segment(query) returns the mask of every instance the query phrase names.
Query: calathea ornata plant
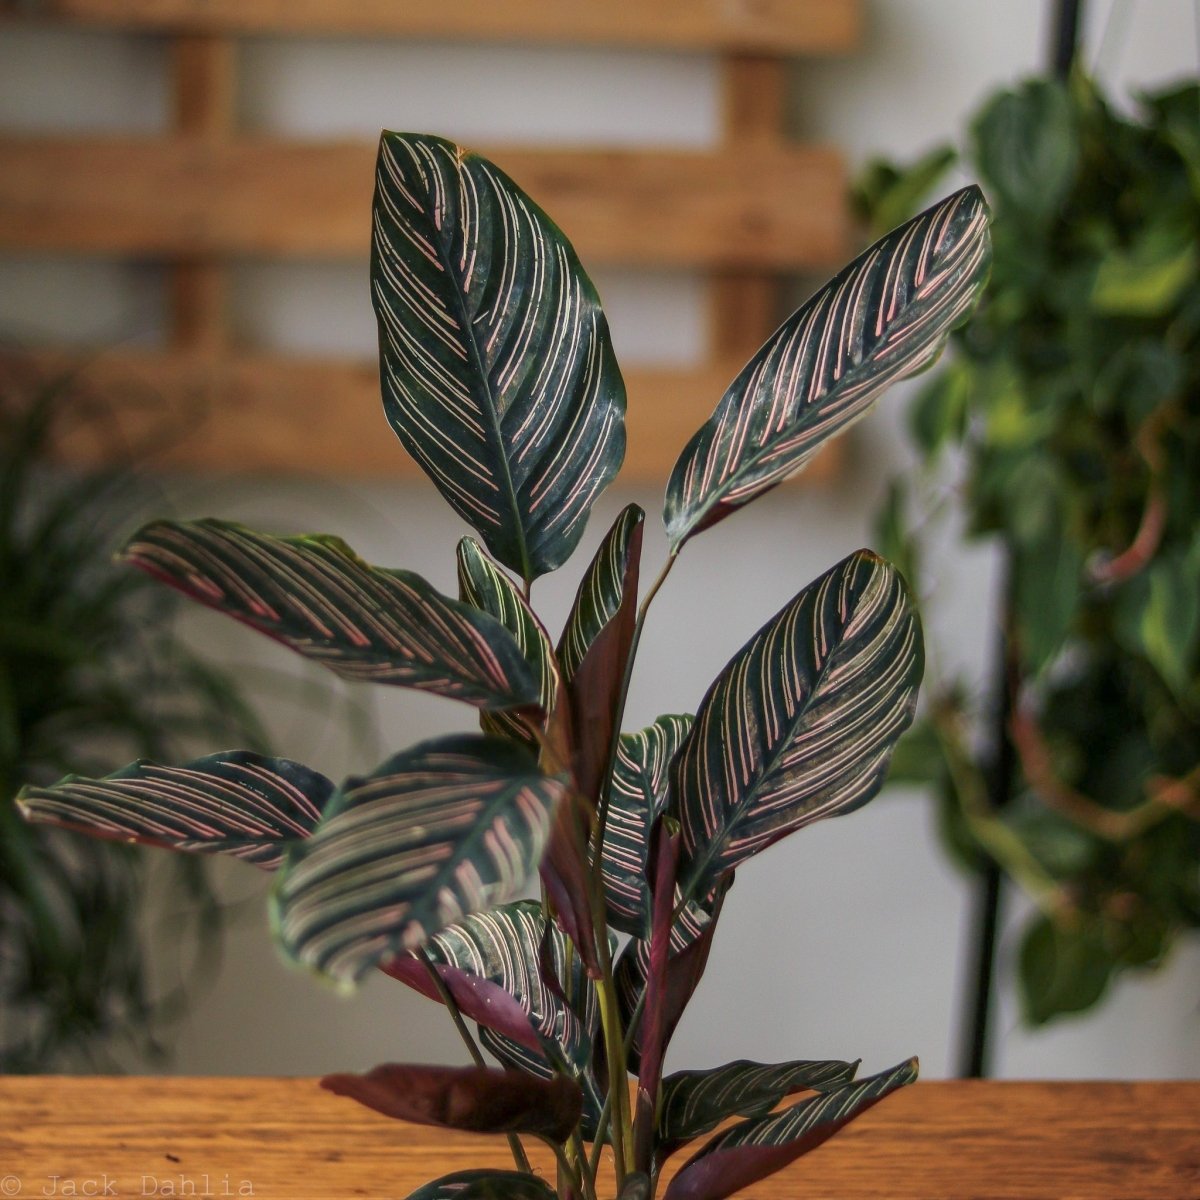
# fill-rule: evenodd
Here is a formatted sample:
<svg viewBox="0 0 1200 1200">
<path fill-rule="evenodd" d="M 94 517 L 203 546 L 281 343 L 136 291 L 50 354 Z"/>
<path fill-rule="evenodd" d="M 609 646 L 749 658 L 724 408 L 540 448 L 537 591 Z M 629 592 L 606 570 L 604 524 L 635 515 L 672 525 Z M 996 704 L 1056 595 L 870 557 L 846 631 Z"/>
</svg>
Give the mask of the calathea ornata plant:
<svg viewBox="0 0 1200 1200">
<path fill-rule="evenodd" d="M 886 385 L 929 364 L 977 296 L 988 262 L 987 212 L 977 189 L 960 191 L 878 242 L 788 319 L 751 360 L 677 460 L 666 493 L 667 562 L 638 604 L 643 511 L 629 505 L 598 545 L 557 643 L 529 605 L 532 581 L 563 564 L 580 541 L 592 502 L 618 471 L 624 452 L 624 389 L 596 292 L 562 232 L 492 163 L 436 137 L 384 134 L 378 156 L 371 271 L 386 418 L 453 508 L 481 535 L 458 544 L 458 598 L 445 596 L 416 574 L 367 565 L 336 537 L 271 537 L 220 521 L 155 522 L 132 537 L 124 556 L 132 564 L 350 678 L 428 690 L 479 708 L 483 733 L 432 738 L 339 785 L 296 763 L 234 750 L 173 768 L 141 761 L 103 780 L 70 779 L 22 794 L 25 815 L 87 832 L 188 850 L 224 851 L 277 871 L 270 901 L 272 925 L 286 957 L 345 986 L 377 968 L 446 1005 L 469 1048 L 475 1067 L 389 1065 L 323 1082 L 395 1118 L 507 1135 L 517 1169 L 452 1175 L 421 1188 L 422 1199 L 484 1195 L 551 1200 L 555 1191 L 532 1171 L 521 1136 L 547 1141 L 557 1160 L 557 1194 L 594 1200 L 603 1148 L 610 1145 L 619 1195 L 650 1197 L 666 1159 L 731 1116 L 744 1118 L 697 1149 L 668 1185 L 668 1200 L 717 1200 L 785 1165 L 916 1074 L 915 1059 L 859 1081 L 850 1062 L 731 1063 L 715 1070 L 662 1074 L 670 1036 L 699 980 L 736 867 L 800 826 L 862 806 L 881 787 L 893 745 L 911 720 L 922 668 L 921 630 L 903 579 L 867 551 L 851 555 L 799 593 L 737 652 L 691 716 L 662 716 L 646 730 L 620 734 L 625 698 L 647 610 L 684 545 L 800 468 L 824 441 L 862 415 Z M 541 900 L 519 899 L 532 872 L 540 872 Z M 465 1017 L 503 1068 L 487 1067 Z M 802 1091 L 811 1095 L 776 1113 L 779 1102 Z"/>
</svg>

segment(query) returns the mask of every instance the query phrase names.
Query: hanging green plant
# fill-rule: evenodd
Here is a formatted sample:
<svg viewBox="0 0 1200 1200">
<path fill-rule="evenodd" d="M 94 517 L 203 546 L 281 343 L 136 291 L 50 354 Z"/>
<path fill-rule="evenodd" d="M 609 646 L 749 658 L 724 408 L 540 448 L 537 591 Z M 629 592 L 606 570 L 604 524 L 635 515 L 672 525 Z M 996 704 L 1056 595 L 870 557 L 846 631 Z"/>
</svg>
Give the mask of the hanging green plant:
<svg viewBox="0 0 1200 1200">
<path fill-rule="evenodd" d="M 190 651 L 176 632 L 177 598 L 110 560 L 112 549 L 146 501 L 132 461 L 114 469 L 81 474 L 48 468 L 46 450 L 67 430 L 103 422 L 108 405 L 75 378 L 51 383 L 8 375 L 0 383 L 0 666 L 0 1010 L 0 1072 L 46 1072 L 115 1067 L 163 1054 L 167 1031 L 186 1006 L 186 981 L 152 970 L 156 961 L 143 918 L 144 898 L 152 884 L 162 906 L 178 913 L 171 927 L 171 942 L 201 966 L 216 952 L 223 919 L 200 860 L 181 855 L 151 874 L 145 858 L 127 846 L 87 841 L 21 822 L 11 800 L 21 785 L 46 784 L 65 774 L 96 775 L 133 754 L 166 761 L 198 743 L 234 741 L 262 749 L 265 738 L 234 680 Z M 137 831 L 113 823 L 86 797 L 72 798 L 63 822 L 126 841 Z M 148 840 L 187 847 L 188 808 L 163 812 L 145 830 Z M 225 829 L 228 850 L 250 858 L 273 853 L 275 830 L 257 844 L 242 826 Z M 205 804 L 204 838 L 221 837 L 220 816 Z M 208 775 L 249 770 L 253 753 L 208 771 Z M 151 787 L 169 784 L 164 770 Z"/>
<path fill-rule="evenodd" d="M 986 855 L 1019 883 L 1037 907 L 1024 928 L 1017 967 L 1026 1021 L 1034 1025 L 1096 1005 L 1121 974 L 1162 965 L 1180 936 L 1200 925 L 1200 307 L 1200 90 L 1192 80 L 1140 98 L 1131 116 L 1116 111 L 1095 83 L 1078 73 L 1067 82 L 1036 79 L 992 97 L 972 120 L 965 159 L 994 204 L 994 267 L 987 299 L 954 337 L 954 355 L 911 403 L 909 428 L 925 479 L 894 484 L 881 520 L 881 543 L 904 567 L 919 593 L 936 593 L 924 552 L 950 491 L 966 506 L 965 538 L 999 546 L 1008 575 L 1001 617 L 1007 648 L 996 691 L 1007 692 L 1000 737 L 987 737 L 993 696 L 976 696 L 954 679 L 938 680 L 927 711 L 901 749 L 906 774 L 936 789 L 948 844 L 970 870 Z M 958 156 L 942 148 L 911 167 L 875 163 L 859 187 L 860 209 L 877 224 L 918 205 Z M 1003 794 L 987 799 L 998 769 Z"/>
<path fill-rule="evenodd" d="M 483 733 L 434 737 L 339 785 L 288 761 L 221 755 L 169 769 L 143 763 L 106 778 L 25 789 L 19 804 L 27 818 L 195 849 L 235 851 L 261 864 L 281 858 L 269 904 L 276 937 L 287 958 L 347 989 L 376 968 L 448 1006 L 476 1065 L 462 1069 L 386 1064 L 363 1076 L 331 1075 L 324 1085 L 393 1117 L 508 1136 L 517 1172 L 468 1172 L 433 1182 L 415 1195 L 595 1198 L 602 1149 L 612 1146 L 618 1195 L 651 1197 L 664 1159 L 731 1116 L 744 1118 L 700 1147 L 665 1190 L 670 1200 L 719 1200 L 812 1149 L 856 1115 L 917 1076 L 915 1059 L 858 1081 L 849 1062 L 746 1063 L 662 1077 L 669 1039 L 700 978 L 735 868 L 802 825 L 864 805 L 881 787 L 894 744 L 912 719 L 923 661 L 920 625 L 900 574 L 867 550 L 850 556 L 800 592 L 736 654 L 691 716 L 664 716 L 643 732 L 620 733 L 625 700 L 648 610 L 685 543 L 801 468 L 820 443 L 862 415 L 887 384 L 928 364 L 973 303 L 988 267 L 987 211 L 977 188 L 961 190 L 880 241 L 813 298 L 757 354 L 680 457 L 666 493 L 667 560 L 638 603 L 644 512 L 624 508 L 585 569 L 562 636 L 553 640 L 530 602 L 533 580 L 562 564 L 581 540 L 592 502 L 618 471 L 624 451 L 624 390 L 596 293 L 562 233 L 513 182 L 488 161 L 438 137 L 386 133 L 380 141 L 371 275 L 386 415 L 446 499 L 481 535 L 459 543 L 457 601 L 408 573 L 367 566 L 331 537 L 272 538 L 213 522 L 158 522 L 131 539 L 126 560 L 339 672 L 463 700 L 477 708 Z M 548 1141 L 558 1161 L 556 1188 L 531 1173 L 521 1136 Z M 532 872 L 541 875 L 542 900 L 520 899 Z M 773 1106 L 798 1092 L 807 1097 L 774 1115 Z M 199 816 L 213 806 L 207 846 Z M 616 929 L 633 935 L 618 957 Z M 503 1065 L 487 1069 L 480 1045 Z"/>
</svg>

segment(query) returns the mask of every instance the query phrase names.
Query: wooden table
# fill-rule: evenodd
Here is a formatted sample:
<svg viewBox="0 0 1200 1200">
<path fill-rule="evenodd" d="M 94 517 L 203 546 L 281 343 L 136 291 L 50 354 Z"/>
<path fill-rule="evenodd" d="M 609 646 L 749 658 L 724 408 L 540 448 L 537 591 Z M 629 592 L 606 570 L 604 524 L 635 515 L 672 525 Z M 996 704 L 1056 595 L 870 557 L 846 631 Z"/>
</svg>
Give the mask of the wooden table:
<svg viewBox="0 0 1200 1200">
<path fill-rule="evenodd" d="M 430 1178 L 469 1166 L 507 1165 L 504 1143 L 392 1122 L 301 1079 L 9 1077 L 0 1081 L 0 1197 L 143 1196 L 257 1197 L 261 1200 L 338 1200 L 403 1197 Z M 1200 1200 L 1200 1082 L 1092 1083 L 935 1082 L 918 1084 L 887 1099 L 816 1152 L 745 1194 L 758 1200 L 1030 1200 Z"/>
</svg>

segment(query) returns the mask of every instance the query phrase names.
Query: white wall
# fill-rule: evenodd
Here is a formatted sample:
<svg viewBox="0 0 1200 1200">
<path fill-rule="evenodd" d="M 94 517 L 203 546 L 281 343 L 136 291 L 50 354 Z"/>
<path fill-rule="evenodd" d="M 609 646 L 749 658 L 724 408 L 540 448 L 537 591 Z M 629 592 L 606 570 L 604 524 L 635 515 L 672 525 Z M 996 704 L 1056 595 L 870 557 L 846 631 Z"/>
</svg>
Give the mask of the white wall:
<svg viewBox="0 0 1200 1200">
<path fill-rule="evenodd" d="M 726 910 L 705 983 L 675 1042 L 673 1062 L 700 1066 L 738 1056 L 861 1056 L 873 1067 L 919 1052 L 928 1076 L 951 1071 L 968 894 L 935 845 L 928 806 L 920 795 L 892 792 L 849 820 L 824 823 L 775 848 L 742 871 Z M 705 143 L 717 130 L 715 63 L 708 57 L 273 40 L 250 44 L 243 117 L 254 126 L 318 135 L 423 127 L 463 138 Z M 629 708 L 629 725 L 695 706 L 712 676 L 750 633 L 812 576 L 868 539 L 869 515 L 885 475 L 902 465 L 895 399 L 860 430 L 843 481 L 822 491 L 784 490 L 710 532 L 684 555 L 652 615 Z M 867 43 L 855 57 L 797 67 L 795 114 L 798 131 L 842 144 L 856 164 L 875 151 L 904 155 L 951 136 L 983 94 L 1042 63 L 1049 6 L 1030 0 L 897 0 L 871 5 Z M 429 1061 L 462 1058 L 450 1027 L 436 1007 L 380 979 L 346 1002 L 279 965 L 260 918 L 237 924 L 224 963 L 184 1028 L 175 1067 L 201 1073 L 309 1073 L 410 1057 Z M 319 447 L 313 447 L 313 479 L 298 481 L 180 481 L 174 488 L 177 512 L 233 516 L 270 526 L 335 530 L 375 561 L 412 568 L 451 590 L 454 544 L 462 529 L 430 487 L 321 481 Z M 1026 1076 L 1168 1076 L 1200 1074 L 1199 949 L 1194 946 L 1150 983 L 1126 983 L 1097 1015 L 1034 1035 L 1019 1030 L 1009 988 L 999 1017 L 1001 1073 Z M 0 127 L 159 128 L 165 113 L 162 49 L 153 39 L 5 30 L 0 36 Z M 0 328 L 62 337 L 157 340 L 161 281 L 152 270 L 0 260 Z M 375 337 L 363 278 L 336 266 L 253 266 L 238 272 L 238 320 L 246 337 L 295 348 L 369 351 Z M 696 281 L 677 271 L 646 277 L 612 271 L 599 277 L 624 359 L 686 361 L 701 353 L 704 311 Z M 1103 75 L 1118 86 L 1143 85 L 1195 68 L 1196 41 L 1190 0 L 1157 0 L 1133 6 L 1126 36 L 1112 39 Z M 990 558 L 979 552 L 944 562 L 932 634 L 948 660 L 978 678 L 990 642 Z M 334 774 L 370 765 L 370 753 L 343 736 L 341 712 L 306 709 L 286 689 L 277 726 L 281 750 Z M 444 702 L 400 694 L 378 706 L 388 746 L 464 725 L 463 712 Z M 287 655 L 203 613 L 194 622 L 195 636 L 230 661 L 291 670 Z M 596 512 L 584 547 L 588 553 L 621 503 L 637 499 L 655 522 L 659 496 L 616 489 Z M 575 580 L 539 582 L 534 598 L 554 624 L 561 619 Z M 260 887 L 255 874 L 232 865 L 223 873 L 231 896 Z M 1096 45 L 1110 5 L 1096 0 L 1091 45 Z M 647 540 L 647 570 L 662 558 L 662 537 Z"/>
</svg>

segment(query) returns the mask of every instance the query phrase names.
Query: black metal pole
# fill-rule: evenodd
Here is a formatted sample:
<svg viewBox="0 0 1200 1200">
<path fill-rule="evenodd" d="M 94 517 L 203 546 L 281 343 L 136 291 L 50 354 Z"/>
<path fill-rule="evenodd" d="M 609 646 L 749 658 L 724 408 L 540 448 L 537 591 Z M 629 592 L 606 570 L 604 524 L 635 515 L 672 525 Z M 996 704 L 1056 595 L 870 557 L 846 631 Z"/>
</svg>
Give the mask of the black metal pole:
<svg viewBox="0 0 1200 1200">
<path fill-rule="evenodd" d="M 987 1077 L 991 1070 L 991 1012 L 995 981 L 995 961 L 1004 890 L 1004 876 L 995 861 L 989 858 L 982 864 L 976 890 L 972 945 L 975 956 L 973 978 L 967 998 L 967 1018 L 964 1023 L 959 1074 L 968 1078 Z M 1012 799 L 1016 770 L 1015 754 L 1009 734 L 1009 725 L 1016 699 L 1017 675 L 1007 634 L 1012 627 L 1013 600 L 1010 564 L 1006 564 L 1000 630 L 996 658 L 998 696 L 994 714 L 992 763 L 988 779 L 988 801 L 993 810 L 1001 810 Z M 1066 79 L 1077 55 L 1084 0 L 1057 0 L 1053 12 L 1051 65 L 1056 78 Z"/>
</svg>

